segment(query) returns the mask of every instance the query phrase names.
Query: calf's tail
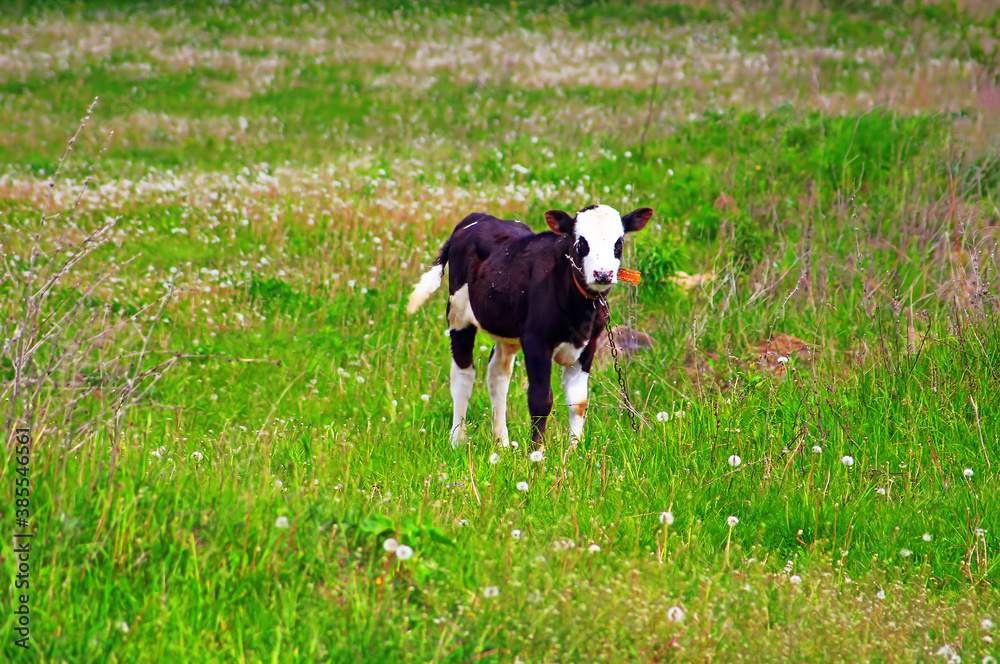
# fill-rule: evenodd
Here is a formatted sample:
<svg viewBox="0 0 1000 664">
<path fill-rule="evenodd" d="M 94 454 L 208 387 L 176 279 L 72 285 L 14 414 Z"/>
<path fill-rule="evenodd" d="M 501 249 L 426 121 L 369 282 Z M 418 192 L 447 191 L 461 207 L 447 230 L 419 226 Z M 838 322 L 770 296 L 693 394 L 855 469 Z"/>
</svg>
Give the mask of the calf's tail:
<svg viewBox="0 0 1000 664">
<path fill-rule="evenodd" d="M 412 314 L 440 287 L 451 244 L 450 237 L 442 247 L 430 270 L 423 274 L 414 287 L 410 295 L 407 306 L 407 313 Z"/>
</svg>

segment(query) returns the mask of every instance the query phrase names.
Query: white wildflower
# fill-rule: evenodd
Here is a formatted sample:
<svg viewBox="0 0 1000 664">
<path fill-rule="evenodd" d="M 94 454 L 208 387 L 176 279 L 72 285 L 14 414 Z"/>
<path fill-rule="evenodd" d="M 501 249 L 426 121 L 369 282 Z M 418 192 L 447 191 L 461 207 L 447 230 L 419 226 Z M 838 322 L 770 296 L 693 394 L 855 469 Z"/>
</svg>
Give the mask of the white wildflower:
<svg viewBox="0 0 1000 664">
<path fill-rule="evenodd" d="M 660 513 L 659 517 L 660 523 L 669 526 L 674 523 L 674 515 L 669 511 L 665 511 Z"/>
<path fill-rule="evenodd" d="M 794 575 L 790 576 L 789 580 L 792 585 L 800 585 L 802 581 L 801 576 L 797 575 Z"/>
<path fill-rule="evenodd" d="M 199 461 L 203 460 L 204 456 L 202 452 L 198 451 L 194 451 L 192 454 L 192 459 L 193 457 L 195 461 Z"/>
<path fill-rule="evenodd" d="M 841 458 L 841 463 L 849 468 L 853 466 L 855 460 L 850 455 L 846 455 Z"/>
<path fill-rule="evenodd" d="M 952 646 L 945 644 L 936 651 L 936 655 L 946 658 L 948 662 L 954 662 L 957 664 L 962 661 L 960 657 Z"/>
<path fill-rule="evenodd" d="M 727 519 L 727 523 L 730 528 L 734 527 L 739 523 L 739 519 L 735 516 L 729 516 Z"/>
<path fill-rule="evenodd" d="M 681 607 L 677 606 L 671 606 L 667 611 L 666 616 L 669 621 L 676 623 L 682 623 L 686 616 L 685 611 Z"/>
<path fill-rule="evenodd" d="M 400 545 L 395 549 L 395 554 L 398 559 L 402 561 L 411 558 L 413 554 L 413 549 L 406 545 Z"/>
<path fill-rule="evenodd" d="M 522 535 L 522 534 L 521 530 L 517 529 L 513 529 L 510 534 L 512 539 L 516 540 L 520 540 Z"/>
<path fill-rule="evenodd" d="M 905 548 L 904 548 L 900 550 L 900 555 L 905 558 L 910 556 L 912 553 L 911 551 Z"/>
<path fill-rule="evenodd" d="M 932 541 L 932 535 L 929 533 L 924 533 L 922 537 L 923 541 L 928 542 Z"/>
<path fill-rule="evenodd" d="M 493 465 L 497 465 L 499 462 L 499 457 L 498 453 L 492 453 L 489 459 L 490 463 Z"/>
<path fill-rule="evenodd" d="M 594 553 L 598 553 L 601 551 L 601 547 L 595 543 L 596 544 L 591 544 L 588 548 L 588 552 L 592 554 Z"/>
<path fill-rule="evenodd" d="M 289 526 L 289 521 L 286 516 L 282 515 L 277 518 L 274 524 L 276 528 L 281 529 L 287 529 Z"/>
<path fill-rule="evenodd" d="M 116 629 L 123 633 L 127 634 L 129 631 L 129 626 L 125 621 L 120 621 L 116 623 Z"/>
<path fill-rule="evenodd" d="M 741 458 L 735 454 L 728 457 L 728 462 L 730 466 L 734 467 L 738 467 L 741 463 Z"/>
<path fill-rule="evenodd" d="M 970 478 L 973 476 L 974 472 L 971 468 L 967 468 L 963 470 L 963 474 L 966 478 Z"/>
<path fill-rule="evenodd" d="M 485 598 L 493 598 L 499 596 L 499 588 L 495 586 L 488 586 L 483 589 L 483 594 Z"/>
<path fill-rule="evenodd" d="M 428 394 L 422 394 L 421 397 L 422 400 L 426 402 L 430 400 L 430 395 Z"/>
<path fill-rule="evenodd" d="M 876 597 L 880 600 L 884 600 L 886 598 L 886 594 L 884 590 L 885 589 L 881 589 L 876 593 Z"/>
</svg>

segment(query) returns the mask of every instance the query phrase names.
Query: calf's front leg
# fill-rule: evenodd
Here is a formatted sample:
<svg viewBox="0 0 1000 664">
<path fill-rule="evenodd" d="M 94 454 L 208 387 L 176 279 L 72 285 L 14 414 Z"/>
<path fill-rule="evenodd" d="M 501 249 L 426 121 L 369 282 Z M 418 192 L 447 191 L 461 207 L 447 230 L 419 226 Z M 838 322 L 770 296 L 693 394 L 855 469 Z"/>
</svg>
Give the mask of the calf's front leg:
<svg viewBox="0 0 1000 664">
<path fill-rule="evenodd" d="M 563 386 L 566 402 L 569 412 L 570 436 L 570 444 L 574 445 L 583 438 L 584 426 L 588 404 L 588 385 L 589 373 L 583 370 L 579 361 L 571 366 L 564 367 L 563 376 Z"/>
<path fill-rule="evenodd" d="M 551 388 L 552 348 L 537 340 L 525 339 L 522 344 L 524 355 L 525 368 L 528 379 L 528 407 L 531 420 L 532 440 L 536 448 L 542 444 L 547 422 L 553 403 L 553 396 Z"/>
<path fill-rule="evenodd" d="M 588 388 L 589 374 L 600 340 L 608 321 L 608 310 L 602 306 L 598 311 L 591 329 L 588 341 L 576 362 L 572 365 L 564 368 L 563 379 L 563 385 L 566 401 L 569 411 L 570 433 L 570 444 L 573 445 L 582 440 L 588 404 Z"/>
</svg>

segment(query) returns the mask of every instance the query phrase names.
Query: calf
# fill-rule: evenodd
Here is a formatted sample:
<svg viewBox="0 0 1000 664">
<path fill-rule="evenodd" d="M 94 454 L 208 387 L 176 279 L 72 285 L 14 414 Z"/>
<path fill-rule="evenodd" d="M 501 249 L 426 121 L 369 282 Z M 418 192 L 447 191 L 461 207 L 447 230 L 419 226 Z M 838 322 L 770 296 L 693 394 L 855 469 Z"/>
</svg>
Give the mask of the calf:
<svg viewBox="0 0 1000 664">
<path fill-rule="evenodd" d="M 473 354 L 477 330 L 482 329 L 495 340 L 486 375 L 493 413 L 493 434 L 503 447 L 510 445 L 506 419 L 506 402 L 515 353 L 522 348 L 528 381 L 528 401 L 534 445 L 541 445 L 552 403 L 551 376 L 553 360 L 564 367 L 563 381 L 570 422 L 570 437 L 574 441 L 582 437 L 587 405 L 588 378 L 597 343 L 609 316 L 604 297 L 616 282 L 626 233 L 644 229 L 654 211 L 642 207 L 623 216 L 607 205 L 594 205 L 581 209 L 575 217 L 557 209 L 544 214 L 551 231 L 534 234 L 526 224 L 474 212 L 460 222 L 442 247 L 430 270 L 423 275 L 410 296 L 407 311 L 413 314 L 441 284 L 445 265 L 450 263 L 447 314 L 452 355 L 451 390 L 453 401 L 452 446 L 456 446 L 466 439 L 465 417 L 474 382 Z"/>
</svg>

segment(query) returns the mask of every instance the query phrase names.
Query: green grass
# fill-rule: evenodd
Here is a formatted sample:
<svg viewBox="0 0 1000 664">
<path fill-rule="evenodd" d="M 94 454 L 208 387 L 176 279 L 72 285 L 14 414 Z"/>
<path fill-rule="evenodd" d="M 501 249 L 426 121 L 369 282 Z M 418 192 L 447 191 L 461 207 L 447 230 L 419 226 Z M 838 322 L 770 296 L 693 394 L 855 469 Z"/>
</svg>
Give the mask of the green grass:
<svg viewBox="0 0 1000 664">
<path fill-rule="evenodd" d="M 1000 221 L 995 110 L 979 91 L 996 84 L 988 35 L 997 17 L 973 2 L 920 4 L 902 19 L 873 3 L 828 3 L 813 9 L 695 3 L 519 5 L 472 12 L 450 3 L 349 8 L 89 3 L 34 15 L 21 5 L 0 17 L 1 44 L 16 56 L 3 65 L 0 193 L 3 417 L 31 430 L 31 651 L 13 646 L 16 559 L 1 553 L 3 653 L 14 661 L 488 661 L 933 661 L 950 655 L 985 664 L 998 656 L 998 595 L 1000 347 L 995 229 Z M 626 264 L 645 273 L 640 288 L 619 287 L 611 302 L 615 323 L 628 320 L 657 342 L 627 362 L 628 388 L 647 424 L 634 433 L 618 407 L 618 378 L 609 362 L 593 371 L 586 439 L 570 450 L 559 381 L 544 462 L 529 461 L 526 377 L 517 361 L 507 415 L 517 450 L 499 450 L 490 439 L 483 336 L 467 448 L 452 450 L 443 293 L 412 317 L 402 309 L 409 290 L 461 216 L 480 209 L 542 227 L 542 213 L 601 201 L 619 208 L 654 207 L 654 221 L 626 247 Z M 13 533 L 17 460 L 10 442 L 1 473 L 5 533 Z M 95 96 L 99 102 L 54 180 L 68 141 Z M 676 271 L 714 276 L 690 291 L 667 279 Z M 531 64 L 514 56 L 540 43 L 554 50 Z M 390 537 L 414 550 L 405 561 L 385 550 Z M 512 46 L 486 57 L 493 38 Z"/>
</svg>

